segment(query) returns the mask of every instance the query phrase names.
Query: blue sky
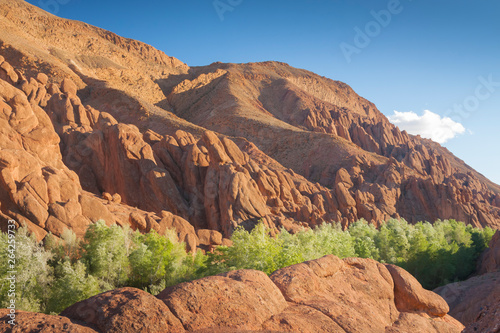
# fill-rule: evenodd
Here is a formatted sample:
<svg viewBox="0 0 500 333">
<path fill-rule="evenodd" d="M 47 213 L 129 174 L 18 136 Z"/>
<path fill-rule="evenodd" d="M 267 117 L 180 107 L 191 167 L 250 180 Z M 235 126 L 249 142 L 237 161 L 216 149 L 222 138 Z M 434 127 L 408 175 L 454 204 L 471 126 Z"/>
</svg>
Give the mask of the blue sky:
<svg viewBox="0 0 500 333">
<path fill-rule="evenodd" d="M 460 158 L 496 183 L 500 185 L 500 129 L 500 19 L 500 2 L 492 0 L 399 0 L 300 0 L 191 0 L 177 1 L 157 0 L 153 1 L 34 0 L 28 1 L 43 8 L 43 3 L 59 2 L 55 14 L 62 17 L 83 21 L 112 31 L 120 35 L 146 42 L 192 66 L 209 64 L 216 61 L 240 63 L 273 60 L 285 62 L 295 67 L 304 68 L 324 76 L 348 83 L 357 93 L 375 103 L 382 112 L 403 127 L 424 133 L 446 133 L 443 145 Z"/>
</svg>

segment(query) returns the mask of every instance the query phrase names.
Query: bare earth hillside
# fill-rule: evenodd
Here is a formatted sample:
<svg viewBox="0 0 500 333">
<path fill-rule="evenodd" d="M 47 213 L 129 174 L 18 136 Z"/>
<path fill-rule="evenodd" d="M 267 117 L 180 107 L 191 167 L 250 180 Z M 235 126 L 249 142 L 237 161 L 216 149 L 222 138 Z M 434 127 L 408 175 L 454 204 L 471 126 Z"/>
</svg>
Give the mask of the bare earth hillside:
<svg viewBox="0 0 500 333">
<path fill-rule="evenodd" d="M 150 46 L 83 23 L 58 18 L 22 1 L 0 1 L 0 53 L 4 59 L 1 69 L 4 130 L 15 131 L 9 140 L 2 140 L 2 149 L 20 149 L 24 154 L 13 154 L 12 161 L 1 166 L 12 173 L 15 186 L 3 180 L 1 214 L 54 233 L 55 226 L 48 218 L 56 216 L 47 197 L 53 183 L 46 183 L 32 199 L 20 194 L 31 180 L 28 170 L 16 174 L 14 165 L 36 153 L 47 166 L 66 170 L 79 191 L 101 197 L 105 192 L 119 195 L 122 203 L 156 215 L 157 222 L 165 211 L 178 216 L 196 229 L 213 229 L 228 237 L 237 225 L 251 226 L 261 218 L 272 228 L 284 227 L 291 231 L 323 222 L 341 222 L 344 226 L 360 218 L 377 224 L 391 217 L 403 217 L 412 222 L 452 218 L 477 226 L 500 227 L 500 189 L 435 142 L 410 135 L 389 123 L 373 104 L 359 96 L 348 85 L 276 62 L 237 64 L 215 63 L 209 66 L 192 68 Z M 69 225 L 62 215 L 56 218 L 70 228 L 81 229 L 94 218 L 78 211 L 65 216 L 81 215 L 82 219 Z M 12 124 L 34 118 L 21 129 Z M 25 114 L 15 113 L 16 103 L 21 103 Z M 56 202 L 67 207 L 68 196 Z M 19 145 L 12 147 L 12 138 L 17 135 Z"/>
</svg>

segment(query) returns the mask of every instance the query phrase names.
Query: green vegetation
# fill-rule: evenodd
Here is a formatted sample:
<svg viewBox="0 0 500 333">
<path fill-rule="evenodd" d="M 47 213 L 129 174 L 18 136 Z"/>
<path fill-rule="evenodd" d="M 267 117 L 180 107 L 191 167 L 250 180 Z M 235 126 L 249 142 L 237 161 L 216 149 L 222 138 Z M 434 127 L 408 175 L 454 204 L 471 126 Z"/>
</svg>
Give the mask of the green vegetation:
<svg viewBox="0 0 500 333">
<path fill-rule="evenodd" d="M 72 304 L 102 292 L 124 286 L 132 286 L 146 290 L 154 294 L 158 293 L 167 286 L 172 285 L 199 277 L 196 272 L 205 266 L 206 257 L 200 252 L 194 256 L 185 252 L 185 244 L 177 242 L 175 235 L 171 232 L 164 236 L 160 236 L 154 231 L 145 235 L 115 225 L 109 227 L 101 220 L 89 227 L 83 240 L 78 240 L 73 232 L 68 230 L 63 233 L 61 242 L 56 242 L 55 237 L 48 235 L 44 245 L 37 242 L 34 236 L 29 235 L 26 228 L 20 228 L 16 233 L 16 309 L 49 313 L 58 313 Z M 8 266 L 8 235 L 3 232 L 0 236 L 0 295 L 0 308 L 7 308 L 9 300 L 7 293 L 9 285 L 4 278 L 10 276 Z"/>
<path fill-rule="evenodd" d="M 474 272 L 478 256 L 487 246 L 494 232 L 491 228 L 477 229 L 454 220 L 438 221 L 433 224 L 426 223 L 409 224 L 404 220 L 390 219 L 378 229 L 363 220 L 351 224 L 348 230 L 343 231 L 338 225 L 324 224 L 312 230 L 306 230 L 292 235 L 283 229 L 275 238 L 269 236 L 263 225 L 259 225 L 250 232 L 241 229 L 234 232 L 232 238 L 234 245 L 229 248 L 221 248 L 218 253 L 210 255 L 209 266 L 213 273 L 235 269 L 248 268 L 261 270 L 268 274 L 279 268 L 309 260 L 315 259 L 328 254 L 333 254 L 341 258 L 350 257 L 371 258 L 381 262 L 395 264 L 404 268 L 417 278 L 426 289 L 433 289 L 444 284 L 465 279 Z"/>
<path fill-rule="evenodd" d="M 200 251 L 194 255 L 186 253 L 184 244 L 177 242 L 175 234 L 170 231 L 163 237 L 154 232 L 144 234 L 116 226 L 108 227 L 102 220 L 89 227 L 83 240 L 78 240 L 70 230 L 63 233 L 61 242 L 57 242 L 54 237 L 47 237 L 43 246 L 23 227 L 16 232 L 16 306 L 18 310 L 58 313 L 71 304 L 101 292 L 124 286 L 132 286 L 157 294 L 166 287 L 186 281 L 235 269 L 249 268 L 263 271 L 268 274 L 282 267 L 318 258 L 327 254 L 333 254 L 342 258 L 356 256 L 398 265 L 410 271 L 428 290 L 449 282 L 466 279 L 474 271 L 477 258 L 486 247 L 494 232 L 490 228 L 476 229 L 453 220 L 439 221 L 433 224 L 427 223 L 408 224 L 405 220 L 390 220 L 378 229 L 360 219 L 343 232 L 339 225 L 324 224 L 312 230 L 305 230 L 292 235 L 283 229 L 276 237 L 271 237 L 263 225 L 259 224 L 250 233 L 240 228 L 233 233 L 231 247 L 219 247 L 215 253 L 204 254 Z M 0 295 L 0 307 L 7 307 L 8 273 L 8 235 L 3 232 L 0 236 Z"/>
</svg>

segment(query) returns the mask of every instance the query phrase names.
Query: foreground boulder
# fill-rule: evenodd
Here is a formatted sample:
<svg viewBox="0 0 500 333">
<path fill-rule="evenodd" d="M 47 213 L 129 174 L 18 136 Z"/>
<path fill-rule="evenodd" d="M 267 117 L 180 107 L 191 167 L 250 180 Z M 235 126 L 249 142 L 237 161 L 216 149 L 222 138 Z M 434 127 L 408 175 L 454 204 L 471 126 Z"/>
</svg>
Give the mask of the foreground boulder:
<svg viewBox="0 0 500 333">
<path fill-rule="evenodd" d="M 400 267 L 393 265 L 386 265 L 393 278 L 395 286 L 394 290 L 395 294 L 395 303 L 399 311 L 416 312 L 421 311 L 433 316 L 443 317 L 449 312 L 449 307 L 445 300 L 434 293 L 423 288 L 410 273 Z"/>
<path fill-rule="evenodd" d="M 500 332 L 500 299 L 497 299 L 495 303 L 487 305 L 481 308 L 480 312 L 478 314 L 473 323 L 469 324 L 463 332 L 465 333 L 480 332 Z"/>
<path fill-rule="evenodd" d="M 191 330 L 226 327 L 248 330 L 258 330 L 262 328 L 262 324 L 273 315 L 278 314 L 288 306 L 285 299 L 275 284 L 262 271 L 248 270 L 239 270 L 228 273 L 181 284 L 174 287 L 166 289 L 157 296 L 178 316 L 185 328 Z"/>
<path fill-rule="evenodd" d="M 15 320 L 16 324 L 13 328 L 8 322 L 12 319 L 7 315 L 11 312 L 6 309 L 0 309 L 0 332 L 27 333 L 51 333 L 55 332 L 72 333 L 94 333 L 99 332 L 83 323 L 71 320 L 63 316 L 52 316 L 39 313 L 35 313 L 20 311 L 16 311 L 16 315 Z"/>
<path fill-rule="evenodd" d="M 435 292 L 441 295 L 448 303 L 450 307 L 450 315 L 451 315 L 469 328 L 474 327 L 484 327 L 476 332 L 484 332 L 486 327 L 492 328 L 496 326 L 497 330 L 491 330 L 496 333 L 500 328 L 500 293 L 500 272 L 493 272 L 473 277 L 465 281 L 453 283 L 436 289 Z"/>
<path fill-rule="evenodd" d="M 69 318 L 75 320 L 83 321 L 94 326 L 101 332 L 114 332 L 118 333 L 135 332 L 183 332 L 184 330 L 180 322 L 171 312 L 165 304 L 152 295 L 139 289 L 131 288 L 121 288 L 115 290 L 103 293 L 77 303 L 64 310 L 61 315 Z"/>
<path fill-rule="evenodd" d="M 284 331 L 311 332 L 391 332 L 412 331 L 414 320 L 420 320 L 426 324 L 419 327 L 418 332 L 460 332 L 462 325 L 446 314 L 447 310 L 446 303 L 437 295 L 422 288 L 416 279 L 402 269 L 396 269 L 392 266 L 382 264 L 370 259 L 348 258 L 341 260 L 332 254 L 319 259 L 287 267 L 275 272 L 270 277 L 280 289 L 291 306 L 286 312 L 272 318 L 265 324 L 266 328 Z M 290 314 L 297 311 L 301 313 L 294 316 Z M 309 308 L 309 314 L 305 311 L 304 306 Z"/>
<path fill-rule="evenodd" d="M 342 260 L 330 254 L 322 258 L 287 267 L 276 271 L 269 277 L 262 272 L 253 270 L 239 270 L 184 283 L 165 289 L 156 297 L 135 288 L 123 288 L 103 293 L 72 305 L 57 316 L 32 313 L 19 313 L 19 327 L 26 327 L 26 332 L 75 332 L 82 326 L 81 332 L 267 332 L 434 332 L 461 332 L 464 326 L 447 314 L 448 307 L 440 296 L 424 289 L 408 272 L 390 265 L 385 265 L 370 259 L 350 258 Z M 0 332 L 8 332 L 10 327 L 0 325 Z"/>
</svg>

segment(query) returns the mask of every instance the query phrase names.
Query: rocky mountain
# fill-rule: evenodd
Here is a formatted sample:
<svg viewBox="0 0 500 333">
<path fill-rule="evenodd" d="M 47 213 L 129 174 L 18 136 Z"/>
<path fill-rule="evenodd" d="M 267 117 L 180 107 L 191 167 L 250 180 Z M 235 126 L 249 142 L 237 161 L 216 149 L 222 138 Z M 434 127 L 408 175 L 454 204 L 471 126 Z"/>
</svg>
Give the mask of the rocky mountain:
<svg viewBox="0 0 500 333">
<path fill-rule="evenodd" d="M 5 231 L 9 219 L 28 226 L 40 241 L 50 232 L 58 238 L 68 228 L 81 237 L 90 223 L 100 220 L 146 232 L 174 229 L 189 251 L 230 244 L 229 237 L 238 225 L 250 229 L 261 220 L 273 233 L 283 227 L 291 232 L 325 222 L 340 222 L 344 227 L 361 217 L 377 225 L 389 218 L 403 217 L 412 222 L 452 218 L 477 226 L 500 227 L 500 188 L 436 143 L 398 130 L 373 104 L 359 96 L 346 84 L 277 62 L 241 64 L 216 63 L 202 67 L 191 67 L 151 46 L 84 23 L 58 18 L 20 0 L 0 0 L 0 229 Z M 278 270 L 269 277 L 258 271 L 241 270 L 169 287 L 156 297 L 131 287 L 113 290 L 73 305 L 58 316 L 18 312 L 19 330 L 25 332 L 46 331 L 91 332 L 176 331 L 216 332 L 226 331 L 375 332 L 459 332 L 464 326 L 448 315 L 448 304 L 438 295 L 426 290 L 405 270 L 366 259 L 343 259 L 330 256 Z M 496 297 L 479 310 L 477 300 L 461 294 L 463 288 L 450 286 L 442 294 L 450 304 L 469 304 L 475 310 L 459 318 L 473 327 L 494 327 Z M 498 246 L 493 244 L 480 266 L 488 281 L 498 267 Z M 485 295 L 493 284 L 483 285 L 483 278 L 469 282 L 478 295 Z M 460 308 L 452 307 L 452 314 L 462 316 Z M 0 331 L 10 330 L 4 324 L 1 320 Z M 470 317 L 481 311 L 481 318 Z"/>
<path fill-rule="evenodd" d="M 345 225 L 362 217 L 377 224 L 391 217 L 403 217 L 411 221 L 453 218 L 478 226 L 498 227 L 500 223 L 500 189 L 436 143 L 410 135 L 389 123 L 373 104 L 359 96 L 348 85 L 276 62 L 241 64 L 216 63 L 203 67 L 191 67 L 150 46 L 80 22 L 58 18 L 20 0 L 1 0 L 0 5 L 0 68 L 2 107 L 2 180 L 0 193 L 2 216 L 27 224 L 42 238 L 48 230 L 59 236 L 66 226 L 81 234 L 88 223 L 98 218 L 145 230 L 176 225 L 182 238 L 193 247 L 200 242 L 196 230 L 212 230 L 228 238 L 237 225 L 250 227 L 261 219 L 271 228 L 284 227 L 290 231 L 324 222 L 340 222 Z"/>
<path fill-rule="evenodd" d="M 66 309 L 58 316 L 22 312 L 18 312 L 16 329 L 20 332 L 151 332 L 369 332 L 461 332 L 464 326 L 447 314 L 448 306 L 440 296 L 424 289 L 409 273 L 396 266 L 382 264 L 370 259 L 351 258 L 342 260 L 332 255 L 319 259 L 287 267 L 275 272 L 269 277 L 261 271 L 240 270 L 184 283 L 165 289 L 156 297 L 141 290 L 132 288 L 123 288 L 100 294 L 75 304 Z M 0 331 L 7 332 L 9 328 L 6 320 L 7 310 L 0 310 Z"/>
</svg>

